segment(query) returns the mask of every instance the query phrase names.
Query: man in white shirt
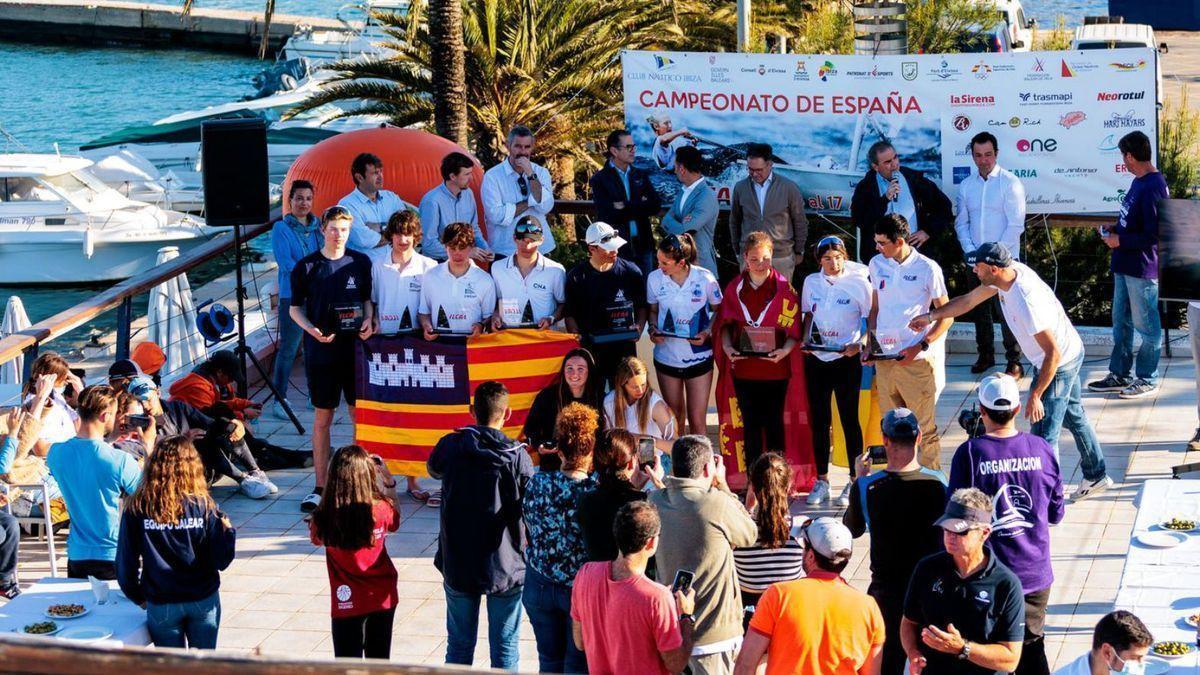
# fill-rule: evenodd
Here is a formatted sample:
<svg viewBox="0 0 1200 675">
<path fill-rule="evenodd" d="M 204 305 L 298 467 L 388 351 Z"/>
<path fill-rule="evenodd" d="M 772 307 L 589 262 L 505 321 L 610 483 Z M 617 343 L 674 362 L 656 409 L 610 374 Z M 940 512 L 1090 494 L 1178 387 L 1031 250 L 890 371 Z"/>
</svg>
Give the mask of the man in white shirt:
<svg viewBox="0 0 1200 675">
<path fill-rule="evenodd" d="M 490 269 L 496 286 L 498 301 L 497 311 L 492 317 L 493 328 L 497 330 L 507 327 L 536 327 L 546 331 L 561 318 L 566 272 L 562 265 L 540 254 L 538 248 L 543 240 L 543 228 L 540 222 L 530 217 L 522 217 L 515 226 L 513 236 L 517 253 L 497 261 Z"/>
<path fill-rule="evenodd" d="M 956 202 L 955 230 L 965 256 L 985 242 L 1001 242 L 1019 259 L 1020 238 L 1024 228 L 1025 210 L 1025 192 L 1019 178 L 997 164 L 998 144 L 996 137 L 988 132 L 982 132 L 973 137 L 971 144 L 972 157 L 977 169 L 960 184 Z M 1022 373 L 1018 343 L 994 300 L 981 305 L 976 311 L 974 319 L 978 358 L 970 371 L 976 375 L 995 366 L 994 321 L 1000 321 L 1006 356 L 1006 372 L 1019 378 Z M 975 287 L 979 283 L 976 275 L 968 275 L 969 287 Z"/>
<path fill-rule="evenodd" d="M 375 332 L 388 335 L 413 331 L 419 328 L 418 318 L 423 276 L 439 264 L 434 260 L 415 251 L 422 240 L 422 229 L 420 220 L 415 212 L 405 210 L 393 215 L 383 230 L 383 235 L 390 245 L 375 249 L 368 255 L 372 263 L 372 300 L 375 306 Z"/>
<path fill-rule="evenodd" d="M 446 253 L 440 242 L 441 234 L 450 223 L 463 222 L 473 225 L 475 236 L 475 261 L 481 265 L 490 262 L 493 258 L 479 225 L 474 195 L 469 186 L 475 166 L 475 161 L 462 152 L 451 152 L 444 157 L 439 170 L 443 181 L 424 195 L 419 204 L 420 223 L 423 233 L 421 238 L 423 254 L 439 262 L 446 260 Z"/>
<path fill-rule="evenodd" d="M 539 221 L 545 231 L 544 240 L 539 250 L 546 254 L 554 249 L 555 243 L 545 218 L 554 208 L 553 186 L 548 170 L 531 161 L 535 141 L 533 133 L 527 126 L 513 126 L 507 137 L 508 158 L 485 173 L 481 189 L 487 235 L 492 251 L 497 257 L 511 255 L 515 252 L 512 235 L 517 219 L 527 214 Z"/>
<path fill-rule="evenodd" d="M 1154 642 L 1151 632 L 1137 616 L 1125 610 L 1117 610 L 1105 615 L 1096 625 L 1093 636 L 1092 649 L 1056 671 L 1054 675 L 1109 675 L 1113 673 L 1147 673 L 1145 658 Z"/>
<path fill-rule="evenodd" d="M 496 307 L 496 290 L 492 277 L 473 263 L 474 236 L 470 224 L 454 222 L 443 231 L 442 242 L 448 254 L 448 260 L 427 272 L 422 282 L 419 318 L 425 340 L 435 340 L 442 333 L 476 337 L 482 334 Z"/>
<path fill-rule="evenodd" d="M 954 321 L 949 319 L 938 321 L 931 326 L 913 330 L 909 323 L 912 318 L 949 302 L 942 270 L 937 263 L 920 253 L 907 242 L 910 233 L 903 215 L 886 214 L 876 223 L 874 237 L 879 253 L 869 263 L 869 274 L 874 288 L 868 324 L 883 355 L 900 358 L 875 360 L 871 348 L 862 351 L 864 362 L 874 361 L 876 368 L 875 383 L 881 415 L 894 408 L 904 407 L 913 411 L 923 432 L 918 458 L 921 465 L 931 469 L 940 469 L 940 441 L 936 421 L 936 401 L 940 389 L 939 382 L 944 382 L 944 336 Z"/>
<path fill-rule="evenodd" d="M 647 121 L 650 125 L 656 137 L 652 150 L 652 156 L 658 168 L 670 171 L 674 169 L 677 151 L 683 147 L 694 147 L 697 141 L 693 133 L 685 127 L 674 131 L 672 121 L 669 115 L 664 112 L 658 112 L 647 117 Z"/>
<path fill-rule="evenodd" d="M 1004 315 L 1034 367 L 1033 380 L 1024 410 L 1033 433 L 1049 442 L 1058 452 L 1058 438 L 1064 425 L 1074 437 L 1080 455 L 1080 465 L 1084 478 L 1072 497 L 1076 501 L 1098 494 L 1115 484 L 1107 474 L 1104 457 L 1081 402 L 1082 387 L 1079 375 L 1084 356 L 1083 343 L 1051 288 L 1028 267 L 1016 261 L 1003 243 L 989 242 L 967 255 L 981 285 L 966 294 L 911 320 L 910 327 L 920 329 L 932 322 L 962 315 L 986 301 L 998 296 Z"/>
<path fill-rule="evenodd" d="M 345 207 L 353 217 L 352 226 L 347 248 L 364 253 L 385 243 L 380 236 L 380 232 L 393 213 L 403 209 L 413 209 L 412 205 L 405 202 L 393 192 L 384 189 L 383 161 L 376 155 L 369 153 L 361 153 L 353 160 L 350 171 L 357 188 L 339 200 L 339 205 Z"/>
</svg>

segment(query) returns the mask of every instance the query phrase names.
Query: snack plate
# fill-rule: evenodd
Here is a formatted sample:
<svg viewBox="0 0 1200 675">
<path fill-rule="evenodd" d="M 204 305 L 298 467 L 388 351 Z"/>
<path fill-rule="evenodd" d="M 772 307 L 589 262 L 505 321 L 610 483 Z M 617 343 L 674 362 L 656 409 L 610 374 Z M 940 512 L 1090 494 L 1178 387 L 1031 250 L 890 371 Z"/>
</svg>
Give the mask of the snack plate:
<svg viewBox="0 0 1200 675">
<path fill-rule="evenodd" d="M 1166 532 L 1191 533 L 1194 533 L 1200 530 L 1200 526 L 1195 525 L 1195 521 L 1193 521 L 1193 527 L 1189 529 L 1179 529 L 1167 527 L 1166 522 L 1159 523 L 1157 527 Z"/>
<path fill-rule="evenodd" d="M 1183 533 L 1174 531 L 1155 531 L 1151 532 L 1147 532 L 1137 535 L 1136 540 L 1144 546 L 1155 548 L 1172 548 L 1186 542 L 1187 540 L 1187 535 Z"/>
<path fill-rule="evenodd" d="M 56 634 L 63 630 L 64 626 L 55 624 L 57 627 L 53 631 L 42 633 L 34 633 L 26 632 L 23 627 L 16 631 L 23 635 L 34 636 L 51 636 Z"/>
<path fill-rule="evenodd" d="M 1192 645 L 1184 643 L 1188 650 L 1182 654 L 1173 655 L 1163 654 L 1156 651 L 1157 643 L 1150 649 L 1149 655 L 1159 659 L 1175 660 L 1191 654 L 1195 649 Z"/>
<path fill-rule="evenodd" d="M 43 615 L 47 618 L 54 620 L 70 620 L 84 616 L 90 613 L 90 608 L 85 606 L 83 611 L 81 613 L 67 616 L 51 614 L 48 610 L 44 610 Z"/>
</svg>

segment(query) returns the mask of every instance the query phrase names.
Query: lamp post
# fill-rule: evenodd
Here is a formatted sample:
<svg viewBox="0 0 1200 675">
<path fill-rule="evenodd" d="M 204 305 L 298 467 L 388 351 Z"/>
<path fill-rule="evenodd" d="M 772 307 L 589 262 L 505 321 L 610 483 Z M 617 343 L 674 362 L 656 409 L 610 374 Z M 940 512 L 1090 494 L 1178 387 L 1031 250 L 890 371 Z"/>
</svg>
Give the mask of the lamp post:
<svg viewBox="0 0 1200 675">
<path fill-rule="evenodd" d="M 747 52 L 750 40 L 751 12 L 751 4 L 752 0 L 737 0 L 737 52 Z"/>
<path fill-rule="evenodd" d="M 887 0 L 860 0 L 853 5 L 855 28 L 854 49 L 856 54 L 875 55 L 902 55 L 907 53 L 907 23 L 905 17 L 906 5 L 903 1 Z"/>
</svg>

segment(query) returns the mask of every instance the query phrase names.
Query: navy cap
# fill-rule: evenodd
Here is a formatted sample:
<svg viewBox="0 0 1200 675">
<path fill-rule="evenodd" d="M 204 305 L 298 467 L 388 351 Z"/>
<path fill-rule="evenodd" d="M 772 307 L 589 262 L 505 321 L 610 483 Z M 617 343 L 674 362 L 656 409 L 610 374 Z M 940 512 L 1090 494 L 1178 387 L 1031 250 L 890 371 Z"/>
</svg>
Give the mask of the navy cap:
<svg viewBox="0 0 1200 675">
<path fill-rule="evenodd" d="M 999 267 L 1009 267 L 1014 261 L 1012 254 L 1004 244 L 997 242 L 987 242 L 982 244 L 975 250 L 966 254 L 966 261 L 969 265 L 973 265 L 979 262 Z"/>
<path fill-rule="evenodd" d="M 961 534 L 970 529 L 980 526 L 991 526 L 993 521 L 992 514 L 982 510 L 969 507 L 951 500 L 947 505 L 943 516 L 938 519 L 934 524 L 948 531 Z"/>
<path fill-rule="evenodd" d="M 888 410 L 884 415 L 881 422 L 881 427 L 883 435 L 895 440 L 913 440 L 918 436 L 920 429 L 915 413 L 909 409 L 901 407 Z"/>
</svg>

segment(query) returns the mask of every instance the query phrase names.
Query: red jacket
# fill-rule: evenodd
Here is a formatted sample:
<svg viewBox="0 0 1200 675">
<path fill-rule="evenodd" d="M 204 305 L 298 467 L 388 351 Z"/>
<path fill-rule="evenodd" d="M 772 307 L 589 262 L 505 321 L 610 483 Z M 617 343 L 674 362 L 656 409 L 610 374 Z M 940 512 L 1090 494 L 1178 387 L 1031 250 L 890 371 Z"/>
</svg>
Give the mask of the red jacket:
<svg viewBox="0 0 1200 675">
<path fill-rule="evenodd" d="M 238 419 L 244 419 L 243 411 L 254 403 L 249 399 L 231 396 L 223 399 L 216 383 L 198 373 L 192 372 L 174 382 L 169 389 L 170 399 L 183 401 L 206 413 L 215 404 L 223 403 L 233 410 Z M 228 393 L 232 394 L 231 388 Z"/>
</svg>

